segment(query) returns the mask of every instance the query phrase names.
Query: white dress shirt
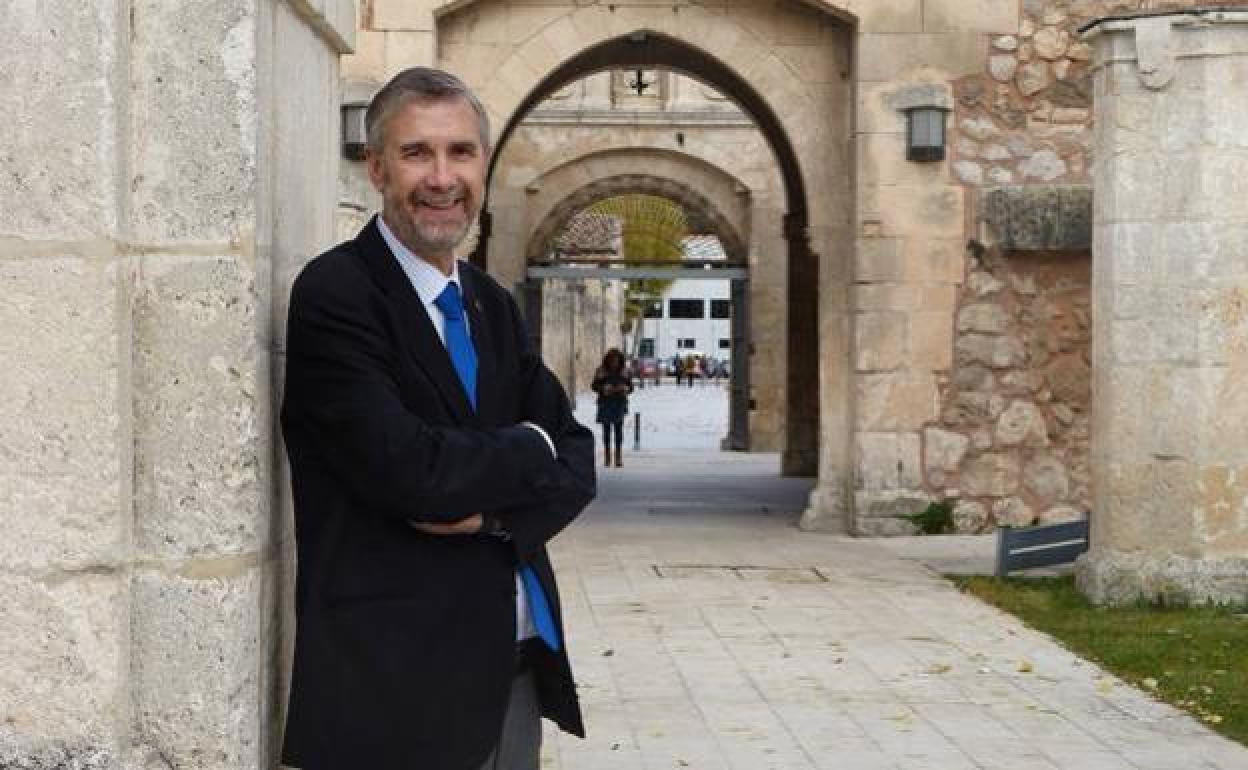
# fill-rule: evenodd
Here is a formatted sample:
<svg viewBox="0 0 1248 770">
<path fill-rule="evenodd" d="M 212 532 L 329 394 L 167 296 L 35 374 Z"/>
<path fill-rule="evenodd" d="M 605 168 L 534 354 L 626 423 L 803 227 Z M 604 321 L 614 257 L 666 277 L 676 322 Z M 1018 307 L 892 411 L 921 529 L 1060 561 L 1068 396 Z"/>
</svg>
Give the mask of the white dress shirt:
<svg viewBox="0 0 1248 770">
<path fill-rule="evenodd" d="M 450 282 L 460 284 L 462 294 L 462 283 L 459 278 L 458 261 L 454 264 L 452 275 L 447 276 L 427 261 L 418 257 L 402 244 L 388 227 L 382 217 L 378 216 L 376 221 L 383 238 L 396 258 L 418 296 L 439 337 L 445 346 L 445 317 L 434 302 Z M 516 627 L 518 640 L 534 637 L 537 633 L 528 611 L 526 593 L 518 571 L 515 576 L 516 588 Z M 523 423 L 543 436 L 552 453 L 557 454 L 553 442 L 543 428 L 533 423 Z M 464 321 L 466 330 L 471 332 L 468 316 L 465 312 Z"/>
</svg>

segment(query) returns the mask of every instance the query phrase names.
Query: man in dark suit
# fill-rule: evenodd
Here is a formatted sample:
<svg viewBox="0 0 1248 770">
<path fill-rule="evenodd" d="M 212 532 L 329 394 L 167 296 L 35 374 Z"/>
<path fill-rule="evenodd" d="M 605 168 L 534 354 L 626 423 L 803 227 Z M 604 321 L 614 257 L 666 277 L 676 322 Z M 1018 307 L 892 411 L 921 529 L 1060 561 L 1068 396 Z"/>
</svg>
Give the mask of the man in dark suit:
<svg viewBox="0 0 1248 770">
<path fill-rule="evenodd" d="M 566 651 L 555 579 L 543 545 L 576 516 L 594 496 L 593 436 L 571 417 L 567 396 L 528 342 L 516 305 L 496 281 L 452 255 L 481 207 L 489 148 L 486 112 L 458 78 L 436 70 L 416 68 L 400 73 L 376 95 L 367 112 L 369 175 L 385 201 L 383 211 L 357 237 L 311 260 L 292 287 L 282 425 L 292 473 L 298 561 L 296 641 L 283 761 L 305 770 L 537 770 L 542 715 L 578 736 L 584 732 Z"/>
</svg>

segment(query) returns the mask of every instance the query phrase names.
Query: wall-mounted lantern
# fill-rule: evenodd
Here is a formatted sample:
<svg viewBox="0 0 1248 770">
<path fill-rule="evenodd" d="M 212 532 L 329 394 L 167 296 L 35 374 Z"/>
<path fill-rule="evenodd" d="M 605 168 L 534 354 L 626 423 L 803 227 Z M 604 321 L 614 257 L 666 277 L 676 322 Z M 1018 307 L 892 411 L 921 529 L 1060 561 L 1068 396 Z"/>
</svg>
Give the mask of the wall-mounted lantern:
<svg viewBox="0 0 1248 770">
<path fill-rule="evenodd" d="M 906 117 L 906 156 L 908 160 L 923 162 L 943 161 L 945 157 L 946 135 L 946 116 L 949 111 L 946 107 L 928 105 L 911 107 L 904 110 Z"/>
<path fill-rule="evenodd" d="M 368 106 L 368 102 L 347 102 L 341 106 L 343 154 L 347 159 L 358 161 L 365 159 L 367 143 L 367 136 L 365 118 Z"/>
</svg>

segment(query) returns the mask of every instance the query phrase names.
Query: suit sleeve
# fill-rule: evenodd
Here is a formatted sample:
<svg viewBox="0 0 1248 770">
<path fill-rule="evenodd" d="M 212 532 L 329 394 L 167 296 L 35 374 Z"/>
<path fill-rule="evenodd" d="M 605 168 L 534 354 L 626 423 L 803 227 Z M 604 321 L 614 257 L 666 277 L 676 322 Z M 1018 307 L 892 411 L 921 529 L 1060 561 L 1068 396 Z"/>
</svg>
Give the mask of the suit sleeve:
<svg viewBox="0 0 1248 770">
<path fill-rule="evenodd" d="M 309 452 L 369 510 L 391 517 L 432 521 L 457 519 L 472 513 L 536 503 L 546 498 L 566 474 L 537 432 L 519 425 L 490 430 L 430 425 L 401 402 L 395 371 L 396 351 L 379 295 L 364 276 L 342 275 L 343 270 L 306 269 L 292 289 L 288 331 L 287 381 L 282 413 L 283 431 L 294 462 L 295 456 Z"/>
<path fill-rule="evenodd" d="M 501 513 L 503 524 L 509 532 L 519 561 L 528 562 L 538 554 L 543 546 L 580 514 L 596 495 L 596 481 L 594 461 L 594 437 L 591 431 L 574 419 L 566 392 L 530 345 L 523 321 L 515 304 L 509 298 L 509 308 L 515 333 L 513 343 L 521 351 L 522 417 L 541 425 L 554 442 L 557 450 L 558 484 L 547 485 L 548 495 L 536 504 L 515 504 Z"/>
</svg>

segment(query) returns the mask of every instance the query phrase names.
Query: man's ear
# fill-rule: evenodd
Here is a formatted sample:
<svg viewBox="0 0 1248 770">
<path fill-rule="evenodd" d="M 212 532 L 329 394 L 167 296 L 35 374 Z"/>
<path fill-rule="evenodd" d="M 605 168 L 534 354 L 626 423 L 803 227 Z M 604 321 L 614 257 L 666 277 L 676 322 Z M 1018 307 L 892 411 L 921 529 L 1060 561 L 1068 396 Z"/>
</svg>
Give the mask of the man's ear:
<svg viewBox="0 0 1248 770">
<path fill-rule="evenodd" d="M 374 188 L 379 192 L 383 192 L 384 181 L 385 175 L 382 156 L 380 152 L 369 146 L 366 150 L 366 163 L 370 180 Z"/>
</svg>

